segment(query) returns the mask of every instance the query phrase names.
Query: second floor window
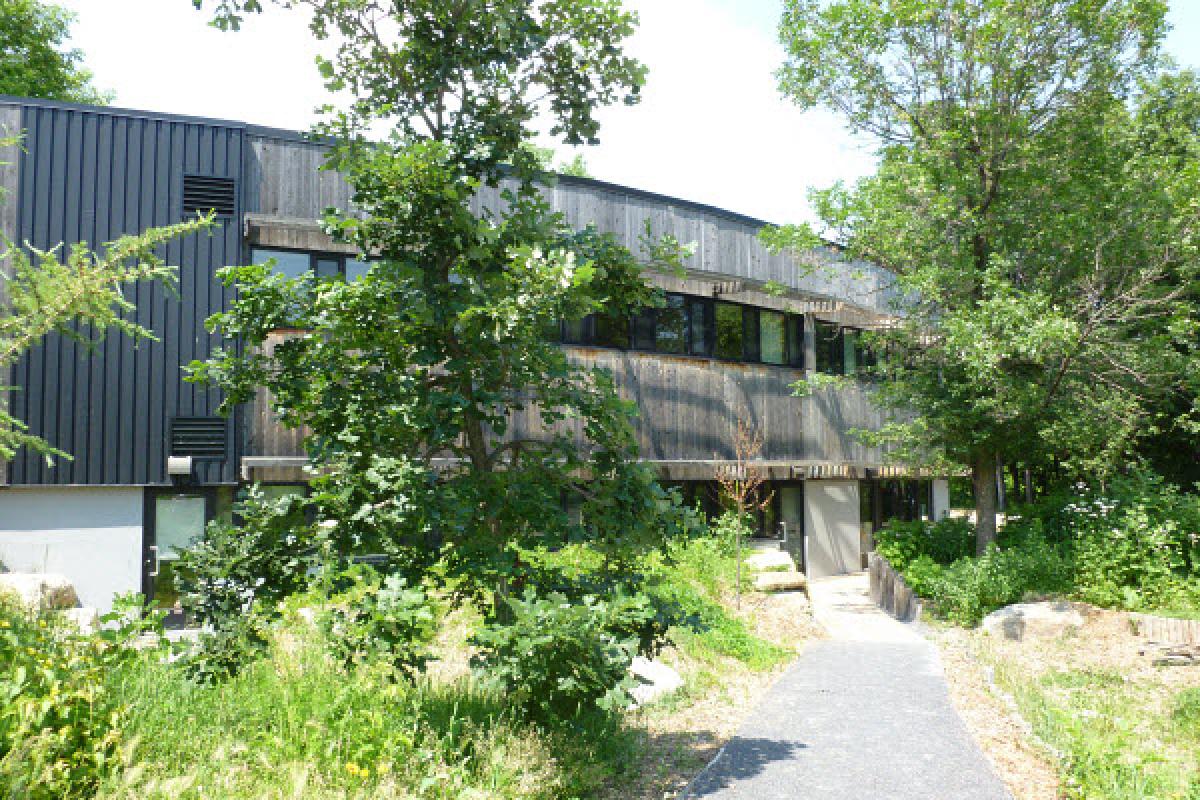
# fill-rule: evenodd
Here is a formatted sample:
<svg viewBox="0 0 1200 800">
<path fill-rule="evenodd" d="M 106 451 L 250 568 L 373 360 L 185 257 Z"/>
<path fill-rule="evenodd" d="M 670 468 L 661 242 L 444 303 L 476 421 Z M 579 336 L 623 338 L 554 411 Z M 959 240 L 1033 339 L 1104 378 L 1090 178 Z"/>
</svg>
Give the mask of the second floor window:
<svg viewBox="0 0 1200 800">
<path fill-rule="evenodd" d="M 804 316 L 752 307 L 704 297 L 667 293 L 663 307 L 644 309 L 628 318 L 605 315 L 589 315 L 586 319 L 563 322 L 560 339 L 566 343 L 620 348 L 671 354 L 713 357 L 725 360 L 783 365 L 802 368 L 804 364 Z"/>
<path fill-rule="evenodd" d="M 273 271 L 293 280 L 311 271 L 317 279 L 340 278 L 351 281 L 362 277 L 370 269 L 370 264 L 347 255 L 264 248 L 252 248 L 251 253 L 251 264 L 261 264 L 274 259 Z"/>
</svg>

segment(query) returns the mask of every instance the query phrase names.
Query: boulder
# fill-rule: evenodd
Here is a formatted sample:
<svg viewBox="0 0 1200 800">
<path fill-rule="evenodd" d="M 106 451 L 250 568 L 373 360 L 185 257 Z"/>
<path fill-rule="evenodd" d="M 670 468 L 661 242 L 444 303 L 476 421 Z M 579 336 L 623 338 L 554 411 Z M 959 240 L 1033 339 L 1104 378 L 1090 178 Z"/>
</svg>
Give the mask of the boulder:
<svg viewBox="0 0 1200 800">
<path fill-rule="evenodd" d="M 1085 622 L 1082 614 L 1070 603 L 1063 601 L 1042 602 L 1014 604 L 995 611 L 985 617 L 982 626 L 989 634 L 1015 640 L 1027 638 L 1057 638 L 1068 630 L 1081 628 Z"/>
<path fill-rule="evenodd" d="M 794 570 L 786 572 L 764 572 L 755 576 L 755 588 L 760 591 L 768 592 L 779 591 L 789 591 L 804 590 L 807 585 L 806 577 L 803 573 Z"/>
<path fill-rule="evenodd" d="M 0 573 L 0 593 L 6 592 L 15 595 L 24 606 L 33 611 L 76 608 L 81 604 L 71 580 L 64 575 L 51 573 L 40 574 L 18 573 Z"/>
<path fill-rule="evenodd" d="M 635 707 L 639 707 L 684 686 L 684 681 L 677 671 L 659 661 L 636 656 L 630 667 L 630 672 L 640 683 L 631 690 L 635 703 Z"/>
<path fill-rule="evenodd" d="M 792 557 L 789 553 L 778 550 L 773 551 L 762 551 L 745 558 L 744 563 L 751 568 L 762 571 L 794 571 L 796 567 Z"/>
</svg>

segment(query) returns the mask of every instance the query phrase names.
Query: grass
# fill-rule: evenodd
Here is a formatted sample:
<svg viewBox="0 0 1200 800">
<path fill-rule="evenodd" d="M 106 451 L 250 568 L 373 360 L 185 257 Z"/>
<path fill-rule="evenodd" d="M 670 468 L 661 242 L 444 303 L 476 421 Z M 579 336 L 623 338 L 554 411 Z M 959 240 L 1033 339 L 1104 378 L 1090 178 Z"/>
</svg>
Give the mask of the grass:
<svg viewBox="0 0 1200 800">
<path fill-rule="evenodd" d="M 1115 669 L 1102 668 L 1052 669 L 1039 673 L 1017 659 L 993 657 L 997 683 L 1014 697 L 1023 716 L 1028 720 L 1037 736 L 1059 754 L 1067 797 L 1091 800 L 1195 800 L 1200 797 L 1200 768 L 1195 747 L 1200 739 L 1200 689 L 1187 689 L 1176 697 L 1173 711 L 1161 702 L 1165 690 L 1152 678 L 1126 675 Z"/>
<path fill-rule="evenodd" d="M 600 717 L 564 730 L 544 730 L 515 719 L 501 695 L 478 687 L 467 672 L 467 639 L 483 619 L 467 609 L 445 619 L 436 647 L 439 660 L 417 685 L 396 683 L 369 668 L 348 672 L 328 657 L 316 632 L 296 624 L 279 632 L 267 656 L 224 683 L 209 687 L 191 682 L 182 671 L 149 656 L 109 677 L 109 684 L 127 710 L 123 718 L 124 769 L 108 779 L 98 795 L 105 800 L 141 798 L 303 798 L 310 800 L 362 798 L 494 798 L 498 800 L 662 796 L 661 788 L 700 767 L 711 733 L 694 731 L 695 706 L 716 705 L 728 717 L 719 700 L 732 681 L 754 672 L 767 672 L 789 659 L 794 651 L 756 636 L 746 617 L 738 616 L 723 602 L 732 595 L 736 561 L 711 540 L 700 540 L 676 547 L 667 559 L 651 560 L 659 588 L 686 610 L 690 622 L 672 631 L 674 644 L 664 656 L 684 673 L 685 687 L 633 715 Z"/>
</svg>

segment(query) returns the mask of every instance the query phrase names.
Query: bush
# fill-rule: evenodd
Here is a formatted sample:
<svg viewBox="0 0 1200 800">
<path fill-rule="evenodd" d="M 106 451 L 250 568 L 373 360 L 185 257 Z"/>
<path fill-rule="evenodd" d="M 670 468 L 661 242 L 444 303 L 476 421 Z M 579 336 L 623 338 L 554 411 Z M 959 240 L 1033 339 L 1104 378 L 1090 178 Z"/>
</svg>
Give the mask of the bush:
<svg viewBox="0 0 1200 800">
<path fill-rule="evenodd" d="M 612 630 L 627 627 L 631 604 L 626 602 L 607 603 L 590 596 L 575 604 L 558 592 L 539 598 L 531 589 L 521 598 L 508 599 L 513 615 L 511 625 L 488 624 L 471 639 L 480 650 L 471 663 L 485 680 L 504 690 L 516 708 L 531 720 L 550 724 L 622 709 L 633 701 L 629 691 L 636 683 L 627 671 L 637 651 L 636 638 L 621 638 Z"/>
<path fill-rule="evenodd" d="M 929 561 L 919 566 L 916 561 L 904 575 L 916 593 L 929 600 L 935 613 L 955 623 L 970 626 L 977 625 L 988 612 L 1021 600 L 1030 594 L 1054 594 L 1067 592 L 1070 586 L 1070 563 L 1057 549 L 1042 538 L 1030 535 L 1018 545 L 1003 549 L 993 545 L 981 558 L 961 558 L 938 572 L 929 568 Z M 913 566 L 918 566 L 916 576 L 909 576 Z"/>
<path fill-rule="evenodd" d="M 371 663 L 386 663 L 399 674 L 411 678 L 421 671 L 431 656 L 427 649 L 436 631 L 434 613 L 425 592 L 418 588 L 409 587 L 403 576 L 391 575 L 381 581 L 378 573 L 367 567 L 359 566 L 347 571 L 347 577 L 353 582 L 349 588 L 331 598 L 331 608 L 321 616 L 321 624 L 335 655 L 349 666 Z"/>
<path fill-rule="evenodd" d="M 875 533 L 876 551 L 886 559 L 896 570 L 904 570 L 909 564 L 922 557 L 926 557 L 937 564 L 948 565 L 960 559 L 972 556 L 975 551 L 975 534 L 973 526 L 965 519 L 945 518 L 932 523 L 921 521 L 906 522 L 895 520 L 889 522 Z"/>
<path fill-rule="evenodd" d="M 51 615 L 34 615 L 7 597 L 0 595 L 0 786 L 4 786 L 4 796 L 31 800 L 92 797 L 101 781 L 117 768 L 124 708 L 104 684 L 107 675 L 138 656 L 130 645 L 135 637 L 155 627 L 158 617 L 141 618 L 141 597 L 119 600 L 116 612 L 103 618 L 107 628 L 94 635 L 80 635 L 68 623 Z"/>
<path fill-rule="evenodd" d="M 289 495 L 269 501 L 255 485 L 235 509 L 242 521 L 239 527 L 213 522 L 199 542 L 181 554 L 176 579 L 182 605 L 189 620 L 207 629 L 197 649 L 189 659 L 195 677 L 202 680 L 218 680 L 228 676 L 265 649 L 264 622 L 258 615 L 272 616 L 279 601 L 307 586 L 315 555 L 313 526 L 305 521 L 303 498 Z"/>
</svg>

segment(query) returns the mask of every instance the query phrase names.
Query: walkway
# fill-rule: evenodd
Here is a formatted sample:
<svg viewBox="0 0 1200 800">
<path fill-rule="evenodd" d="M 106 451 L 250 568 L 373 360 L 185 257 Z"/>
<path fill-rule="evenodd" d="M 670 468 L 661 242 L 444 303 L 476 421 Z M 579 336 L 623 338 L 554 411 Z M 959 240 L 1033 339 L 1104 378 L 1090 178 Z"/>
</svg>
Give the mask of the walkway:
<svg viewBox="0 0 1200 800">
<path fill-rule="evenodd" d="M 721 800 L 1011 800 L 950 703 L 937 650 L 909 626 L 895 621 L 869 603 L 864 574 L 815 581 L 810 590 L 815 618 L 827 628 L 832 639 L 810 643 L 796 664 L 780 679 L 730 743 L 693 784 L 687 797 Z"/>
</svg>

